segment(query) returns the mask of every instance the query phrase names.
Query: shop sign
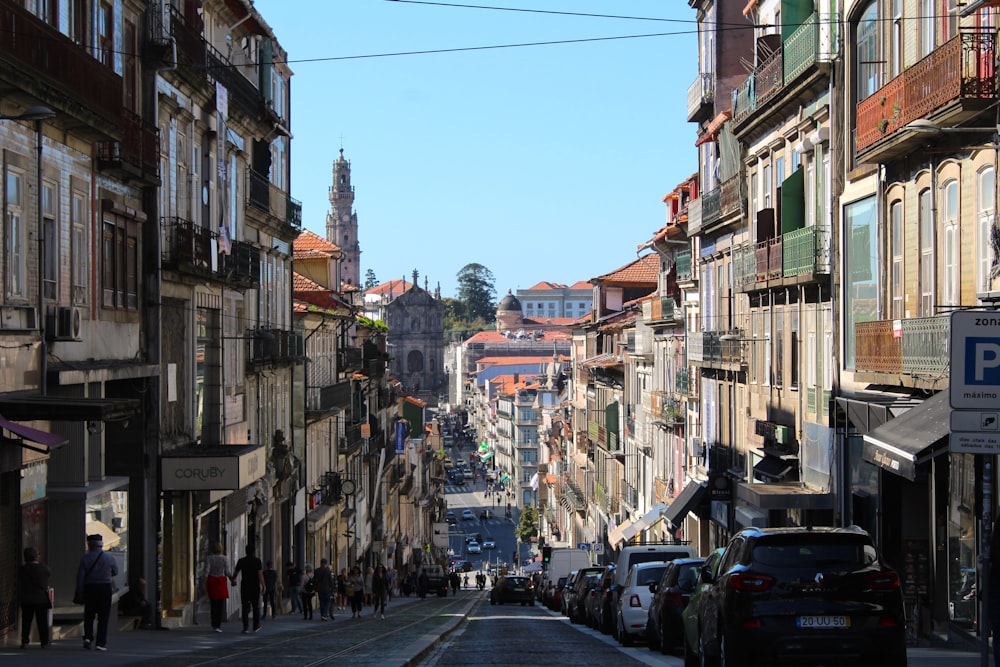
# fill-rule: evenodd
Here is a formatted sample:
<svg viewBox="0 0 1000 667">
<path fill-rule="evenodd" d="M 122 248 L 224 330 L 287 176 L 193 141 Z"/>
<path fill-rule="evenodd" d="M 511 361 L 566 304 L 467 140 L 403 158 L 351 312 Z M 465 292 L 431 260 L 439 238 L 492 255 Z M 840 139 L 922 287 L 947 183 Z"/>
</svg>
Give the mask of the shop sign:
<svg viewBox="0 0 1000 667">
<path fill-rule="evenodd" d="M 31 465 L 25 466 L 21 471 L 22 476 L 20 482 L 20 503 L 24 505 L 46 497 L 47 479 L 47 463 L 42 462 Z"/>
<path fill-rule="evenodd" d="M 161 466 L 162 472 L 162 490 L 238 490 L 263 477 L 266 471 L 265 446 L 249 449 L 241 448 L 241 453 L 232 455 L 176 457 L 163 457 Z"/>
</svg>

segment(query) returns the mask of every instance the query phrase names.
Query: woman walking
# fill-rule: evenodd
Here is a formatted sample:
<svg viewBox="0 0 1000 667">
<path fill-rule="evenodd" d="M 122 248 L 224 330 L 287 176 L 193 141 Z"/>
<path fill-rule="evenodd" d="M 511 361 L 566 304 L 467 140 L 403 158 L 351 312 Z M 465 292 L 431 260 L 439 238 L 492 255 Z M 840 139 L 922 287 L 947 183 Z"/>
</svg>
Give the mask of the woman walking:
<svg viewBox="0 0 1000 667">
<path fill-rule="evenodd" d="M 352 618 L 361 618 L 361 614 L 364 600 L 364 579 L 359 566 L 354 566 L 347 581 L 346 592 L 347 596 L 350 600 L 352 613 Z"/>
<path fill-rule="evenodd" d="M 337 584 L 338 608 L 340 610 L 346 610 L 346 608 L 349 603 L 346 593 L 346 588 L 348 577 L 348 573 L 346 568 L 342 568 L 341 572 L 337 577 L 336 586 Z"/>
<path fill-rule="evenodd" d="M 365 586 L 364 590 L 365 594 L 365 605 L 370 607 L 373 603 L 372 596 L 372 578 L 374 574 L 374 567 L 369 566 L 365 575 Z"/>
<path fill-rule="evenodd" d="M 49 590 L 50 568 L 38 561 L 38 552 L 32 547 L 26 547 L 23 552 L 24 562 L 19 572 L 20 607 L 22 620 L 21 649 L 26 649 L 30 642 L 31 625 L 34 619 L 37 624 L 39 640 L 42 648 L 48 648 L 50 641 L 48 615 L 51 605 Z"/>
<path fill-rule="evenodd" d="M 313 620 L 313 599 L 315 591 L 314 572 L 311 564 L 306 563 L 304 567 L 304 573 L 302 577 L 302 583 L 300 596 L 302 612 L 305 620 Z"/>
<path fill-rule="evenodd" d="M 385 566 L 380 564 L 376 569 L 372 577 L 372 592 L 374 607 L 373 616 L 378 613 L 383 620 L 385 617 L 385 609 L 390 590 L 390 585 L 388 575 Z"/>
<path fill-rule="evenodd" d="M 205 571 L 206 577 L 205 584 L 206 592 L 209 597 L 212 629 L 216 632 L 222 633 L 221 625 L 226 607 L 226 601 L 229 597 L 229 580 L 231 576 L 228 559 L 223 553 L 223 547 L 221 542 L 217 541 L 212 544 L 211 552 L 206 559 Z"/>
</svg>

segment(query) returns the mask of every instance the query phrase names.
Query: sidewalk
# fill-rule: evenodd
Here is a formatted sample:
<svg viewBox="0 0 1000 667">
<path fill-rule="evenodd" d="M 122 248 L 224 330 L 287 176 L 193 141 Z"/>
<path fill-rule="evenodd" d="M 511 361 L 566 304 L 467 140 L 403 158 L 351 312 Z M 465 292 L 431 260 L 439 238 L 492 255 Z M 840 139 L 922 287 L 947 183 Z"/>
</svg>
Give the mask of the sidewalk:
<svg viewBox="0 0 1000 667">
<path fill-rule="evenodd" d="M 350 611 L 336 611 L 334 621 L 321 622 L 317 611 L 312 621 L 305 621 L 299 613 L 264 619 L 260 632 L 243 635 L 241 621 L 237 618 L 224 622 L 222 633 L 215 633 L 207 623 L 170 629 L 120 631 L 112 621 L 108 639 L 108 651 L 83 650 L 81 638 L 57 640 L 46 650 L 35 643 L 21 651 L 15 636 L 11 645 L 0 647 L 0 659 L 5 664 L 17 664 L 44 667 L 92 666 L 110 667 L 153 663 L 187 665 L 198 662 L 220 662 L 220 656 L 253 653 L 257 648 L 283 639 L 292 646 L 303 643 L 317 646 L 317 634 L 334 636 L 363 651 L 372 638 L 410 621 L 402 619 L 406 610 L 417 611 L 421 606 L 426 607 L 428 618 L 434 618 L 437 600 L 422 601 L 416 597 L 393 598 L 388 607 L 386 620 L 373 619 L 371 607 L 365 607 L 363 620 L 353 620 Z M 435 626 L 434 631 L 394 646 L 390 657 L 378 643 L 372 643 L 371 651 L 380 650 L 386 664 L 405 665 L 417 660 L 457 627 L 479 599 L 478 591 L 464 590 L 457 597 L 466 601 L 460 613 L 452 614 Z M 273 667 L 285 663 L 285 659 L 271 659 L 266 663 Z M 288 664 L 301 664 L 288 654 Z M 257 664 L 251 660 L 241 663 L 246 665 Z M 444 602 L 454 599 L 450 595 Z"/>
</svg>

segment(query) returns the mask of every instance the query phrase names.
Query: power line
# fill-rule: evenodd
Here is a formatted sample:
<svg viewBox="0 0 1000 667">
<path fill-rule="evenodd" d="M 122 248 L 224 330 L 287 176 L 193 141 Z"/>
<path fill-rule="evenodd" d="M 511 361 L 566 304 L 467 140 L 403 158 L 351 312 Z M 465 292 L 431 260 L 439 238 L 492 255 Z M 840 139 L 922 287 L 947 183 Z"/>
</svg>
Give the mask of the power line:
<svg viewBox="0 0 1000 667">
<path fill-rule="evenodd" d="M 486 6 L 439 2 L 432 2 L 425 0 L 386 0 L 399 3 L 459 8 L 480 9 L 524 13 L 570 16 L 632 20 L 680 23 L 697 23 L 697 19 L 674 19 L 654 17 L 642 17 L 619 15 L 613 15 L 547 10 Z"/>
</svg>

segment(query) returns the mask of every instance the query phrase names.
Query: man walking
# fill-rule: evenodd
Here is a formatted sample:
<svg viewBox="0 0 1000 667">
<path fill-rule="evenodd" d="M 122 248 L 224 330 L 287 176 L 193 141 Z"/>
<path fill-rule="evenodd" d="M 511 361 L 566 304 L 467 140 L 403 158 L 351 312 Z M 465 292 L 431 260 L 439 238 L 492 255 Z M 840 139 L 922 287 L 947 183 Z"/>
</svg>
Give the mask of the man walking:
<svg viewBox="0 0 1000 667">
<path fill-rule="evenodd" d="M 231 581 L 235 587 L 237 577 L 242 574 L 240 589 L 241 595 L 243 634 L 247 634 L 249 630 L 249 616 L 252 611 L 254 633 L 261 629 L 261 620 L 260 599 L 265 587 L 262 562 L 255 554 L 255 547 L 250 543 L 246 547 L 246 555 L 239 559 L 234 569 Z"/>
<path fill-rule="evenodd" d="M 76 589 L 83 600 L 84 608 L 84 648 L 89 650 L 93 644 L 98 651 L 107 651 L 107 637 L 112 598 L 112 578 L 118 574 L 117 564 L 114 557 L 103 552 L 103 538 L 99 533 L 87 536 L 88 551 L 80 559 L 76 580 Z M 94 625 L 95 615 L 97 619 L 97 633 L 95 646 Z"/>
<path fill-rule="evenodd" d="M 329 565 L 328 559 L 322 558 L 320 562 L 320 567 L 315 570 L 314 574 L 315 584 L 315 588 L 318 594 L 321 620 L 325 621 L 334 619 L 334 615 L 331 609 L 331 602 L 334 590 L 334 585 L 332 571 Z"/>
<path fill-rule="evenodd" d="M 272 619 L 278 615 L 276 600 L 276 595 L 278 587 L 278 581 L 279 575 L 277 571 L 274 567 L 273 562 L 269 560 L 265 565 L 263 573 L 263 581 L 264 585 L 263 594 L 263 602 L 262 619 L 266 619 L 269 606 L 271 611 Z"/>
<path fill-rule="evenodd" d="M 286 583 L 291 602 L 291 613 L 303 613 L 301 598 L 302 578 L 302 570 L 292 562 L 290 560 L 286 565 Z"/>
</svg>

